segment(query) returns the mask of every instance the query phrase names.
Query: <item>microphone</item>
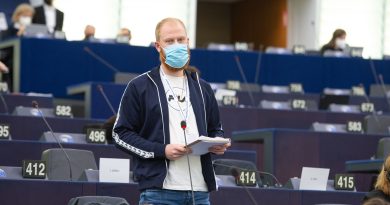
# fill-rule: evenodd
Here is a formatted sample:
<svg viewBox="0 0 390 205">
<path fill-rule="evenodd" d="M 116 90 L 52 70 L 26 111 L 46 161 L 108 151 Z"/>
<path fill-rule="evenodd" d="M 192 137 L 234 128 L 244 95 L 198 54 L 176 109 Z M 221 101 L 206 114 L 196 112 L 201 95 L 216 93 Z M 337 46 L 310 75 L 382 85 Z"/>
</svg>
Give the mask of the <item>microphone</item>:
<svg viewBox="0 0 390 205">
<path fill-rule="evenodd" d="M 121 72 L 119 70 L 106 60 L 104 59 L 89 48 L 90 47 L 85 46 L 84 48 L 84 52 L 85 51 L 96 60 L 107 67 L 108 68 L 115 73 Z"/>
<path fill-rule="evenodd" d="M 220 167 L 225 167 L 238 170 L 247 171 L 252 171 L 257 173 L 263 175 L 271 176 L 273 178 L 274 182 L 276 182 L 274 186 L 279 188 L 283 187 L 283 186 L 276 177 L 272 174 L 268 172 L 264 172 L 256 170 L 252 170 L 238 167 L 233 165 L 229 165 L 213 162 L 213 165 L 222 166 Z"/>
<path fill-rule="evenodd" d="M 46 119 L 46 118 L 43 113 L 40 109 L 37 101 L 32 101 L 32 106 L 37 109 L 46 125 L 54 139 L 55 139 L 60 148 L 63 152 L 69 165 L 70 177 L 70 181 L 73 181 L 72 174 L 71 161 L 68 155 L 60 142 L 55 135 L 50 125 Z"/>
<path fill-rule="evenodd" d="M 381 84 L 382 91 L 386 100 L 389 110 L 390 112 L 390 103 L 389 98 L 387 94 L 383 78 L 382 74 L 379 74 L 378 77 L 380 81 L 380 86 Z"/>
<path fill-rule="evenodd" d="M 373 112 L 373 116 L 374 118 L 377 123 L 381 123 L 379 121 L 377 112 L 375 106 L 374 107 L 372 114 Z M 363 97 L 364 97 L 366 102 L 368 103 L 372 103 L 371 102 L 365 91 L 363 93 Z M 359 84 L 359 88 L 360 86 L 364 91 L 364 88 L 363 84 Z"/>
<path fill-rule="evenodd" d="M 2 102 L 4 109 L 5 113 L 8 114 L 9 114 L 9 111 L 8 106 L 5 100 L 3 93 L 0 93 L 0 98 Z"/>
<path fill-rule="evenodd" d="M 252 194 L 250 192 L 247 186 L 243 185 L 242 185 L 247 194 L 254 205 L 258 205 Z M 240 176 L 239 177 L 239 173 L 238 169 L 234 168 L 231 169 L 231 175 L 236 179 L 234 180 L 238 180 Z"/>
<path fill-rule="evenodd" d="M 378 76 L 377 73 L 376 68 L 372 59 L 371 58 L 370 56 L 369 58 L 370 68 L 373 76 L 376 83 L 377 84 L 379 84 Z"/>
<path fill-rule="evenodd" d="M 260 69 L 261 65 L 262 57 L 262 53 L 260 52 L 259 51 L 258 55 L 256 67 L 255 77 L 255 81 L 253 81 L 257 84 L 259 80 Z"/>
<path fill-rule="evenodd" d="M 186 126 L 186 121 L 182 120 L 184 121 L 181 121 L 181 127 L 184 131 L 185 130 L 187 125 Z"/>
<path fill-rule="evenodd" d="M 241 64 L 239 57 L 236 54 L 235 57 L 234 56 L 237 66 L 237 67 L 239 71 L 242 78 L 247 85 L 249 85 L 249 84 L 246 77 Z M 253 95 L 253 91 L 252 93 L 251 89 L 248 89 L 248 93 L 251 100 L 253 106 L 255 107 L 256 105 L 255 106 L 255 101 Z"/>
<path fill-rule="evenodd" d="M 110 109 L 113 114 L 113 115 L 117 115 L 117 114 L 114 108 L 113 107 L 112 103 L 110 102 L 102 86 L 103 85 L 98 84 L 100 85 L 97 85 L 98 91 L 100 92 L 108 106 L 109 106 Z"/>
<path fill-rule="evenodd" d="M 193 185 L 193 183 L 191 171 L 191 167 L 188 154 L 186 154 L 187 163 L 188 167 L 190 182 L 192 198 L 193 205 L 196 205 L 195 200 Z M 180 126 L 183 130 L 185 145 L 186 148 L 188 145 L 186 137 L 186 133 L 185 130 L 187 126 L 186 122 L 187 121 L 183 120 L 180 122 Z"/>
</svg>

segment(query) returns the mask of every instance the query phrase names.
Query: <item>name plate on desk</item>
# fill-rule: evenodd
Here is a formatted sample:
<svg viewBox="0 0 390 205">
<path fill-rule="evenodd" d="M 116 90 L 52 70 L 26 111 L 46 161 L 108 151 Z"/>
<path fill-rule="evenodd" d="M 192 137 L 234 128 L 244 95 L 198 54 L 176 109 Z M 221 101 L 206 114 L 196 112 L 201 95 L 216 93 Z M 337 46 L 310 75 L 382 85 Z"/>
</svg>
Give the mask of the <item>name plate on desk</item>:
<svg viewBox="0 0 390 205">
<path fill-rule="evenodd" d="M 291 93 L 304 93 L 302 84 L 300 83 L 292 83 L 289 85 L 289 89 Z"/>
<path fill-rule="evenodd" d="M 304 167 L 302 168 L 301 179 L 299 189 L 302 190 L 315 190 L 326 191 L 327 183 L 330 170 L 331 169 L 317 168 L 308 167 Z"/>
<path fill-rule="evenodd" d="M 241 88 L 240 81 L 228 80 L 226 83 L 226 88 L 232 90 L 240 90 Z"/>
<path fill-rule="evenodd" d="M 100 165 L 99 172 L 99 182 L 104 182 L 125 183 L 129 183 L 130 179 L 129 173 L 130 167 L 130 160 L 128 159 L 108 158 L 100 158 L 99 165 Z"/>
<path fill-rule="evenodd" d="M 362 133 L 364 132 L 362 122 L 358 121 L 348 121 L 346 125 L 347 132 L 358 133 Z"/>
<path fill-rule="evenodd" d="M 67 105 L 56 105 L 55 110 L 55 115 L 59 117 L 73 117 L 72 109 L 71 106 Z"/>
<path fill-rule="evenodd" d="M 11 134 L 10 133 L 10 125 L 8 124 L 0 124 L 0 140 L 3 139 L 10 139 Z"/>
<path fill-rule="evenodd" d="M 334 184 L 334 188 L 337 190 L 343 190 L 354 191 L 355 189 L 355 179 L 353 175 L 347 174 L 337 174 L 335 175 Z"/>
<path fill-rule="evenodd" d="M 364 88 L 359 86 L 354 86 L 351 88 L 352 94 L 352 95 L 357 96 L 365 96 L 366 94 Z"/>
<path fill-rule="evenodd" d="M 88 143 L 101 144 L 105 144 L 106 142 L 106 129 L 96 128 L 88 128 L 87 130 L 86 139 Z"/>
<path fill-rule="evenodd" d="M 47 178 L 46 177 L 47 171 L 46 166 L 46 162 L 41 160 L 23 160 L 22 173 L 23 178 L 43 179 Z"/>
<path fill-rule="evenodd" d="M 371 113 L 374 112 L 375 108 L 373 103 L 367 102 L 363 103 L 360 105 L 360 107 L 361 112 L 367 113 Z"/>
<path fill-rule="evenodd" d="M 234 96 L 223 96 L 222 99 L 222 104 L 226 106 L 234 106 L 238 105 L 238 97 Z"/>
<path fill-rule="evenodd" d="M 291 102 L 291 108 L 295 110 L 306 110 L 307 108 L 306 102 L 305 100 L 297 99 L 293 99 Z"/>
<path fill-rule="evenodd" d="M 236 180 L 236 184 L 239 186 L 255 186 L 257 185 L 256 180 L 256 172 L 252 171 L 239 171 L 238 176 Z"/>
</svg>

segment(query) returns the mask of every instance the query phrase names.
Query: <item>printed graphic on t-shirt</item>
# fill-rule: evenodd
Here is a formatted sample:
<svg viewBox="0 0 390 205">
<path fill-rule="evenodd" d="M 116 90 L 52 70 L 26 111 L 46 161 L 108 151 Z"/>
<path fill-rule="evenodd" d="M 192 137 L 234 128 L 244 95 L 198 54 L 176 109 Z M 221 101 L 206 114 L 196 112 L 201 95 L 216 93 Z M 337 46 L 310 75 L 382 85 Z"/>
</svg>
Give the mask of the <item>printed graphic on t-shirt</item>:
<svg viewBox="0 0 390 205">
<path fill-rule="evenodd" d="M 178 99 L 179 102 L 178 104 L 176 98 L 175 100 L 175 95 L 174 95 L 169 88 L 166 92 L 166 96 L 168 103 L 169 106 L 175 110 L 180 112 L 180 108 L 181 107 L 181 109 L 183 112 L 187 112 L 187 102 L 185 90 L 181 88 L 177 87 L 173 87 L 173 91 L 174 91 Z M 189 102 L 189 107 L 191 107 L 191 102 Z M 179 108 L 179 103 L 180 105 L 180 107 Z"/>
</svg>

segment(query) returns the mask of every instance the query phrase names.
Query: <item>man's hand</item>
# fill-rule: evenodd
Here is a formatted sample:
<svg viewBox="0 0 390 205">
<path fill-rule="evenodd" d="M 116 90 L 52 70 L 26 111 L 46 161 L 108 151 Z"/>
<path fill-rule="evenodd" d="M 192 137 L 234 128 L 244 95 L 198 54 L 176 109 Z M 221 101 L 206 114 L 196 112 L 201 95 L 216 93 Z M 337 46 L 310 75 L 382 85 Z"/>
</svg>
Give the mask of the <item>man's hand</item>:
<svg viewBox="0 0 390 205">
<path fill-rule="evenodd" d="M 170 160 L 176 160 L 185 155 L 186 154 L 191 153 L 191 150 L 189 148 L 185 148 L 185 146 L 184 145 L 176 144 L 168 144 L 165 149 L 165 154 L 167 159 L 168 158 Z"/>
<path fill-rule="evenodd" d="M 227 148 L 231 146 L 231 145 L 230 141 L 229 143 L 222 145 L 215 145 L 209 148 L 209 152 L 213 153 L 217 155 L 223 155 L 224 153 L 227 149 Z"/>
</svg>

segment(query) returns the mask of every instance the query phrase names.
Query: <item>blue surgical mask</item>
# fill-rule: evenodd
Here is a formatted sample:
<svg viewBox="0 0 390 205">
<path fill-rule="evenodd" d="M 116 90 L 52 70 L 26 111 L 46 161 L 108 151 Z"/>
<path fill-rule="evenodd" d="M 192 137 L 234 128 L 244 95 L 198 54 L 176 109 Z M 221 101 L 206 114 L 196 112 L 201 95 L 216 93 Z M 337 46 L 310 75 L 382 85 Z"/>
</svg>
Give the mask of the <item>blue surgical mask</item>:
<svg viewBox="0 0 390 205">
<path fill-rule="evenodd" d="M 173 44 L 163 48 L 165 55 L 165 63 L 173 68 L 179 69 L 183 68 L 186 63 L 187 63 L 189 59 L 189 55 L 188 51 L 187 44 Z"/>
</svg>

